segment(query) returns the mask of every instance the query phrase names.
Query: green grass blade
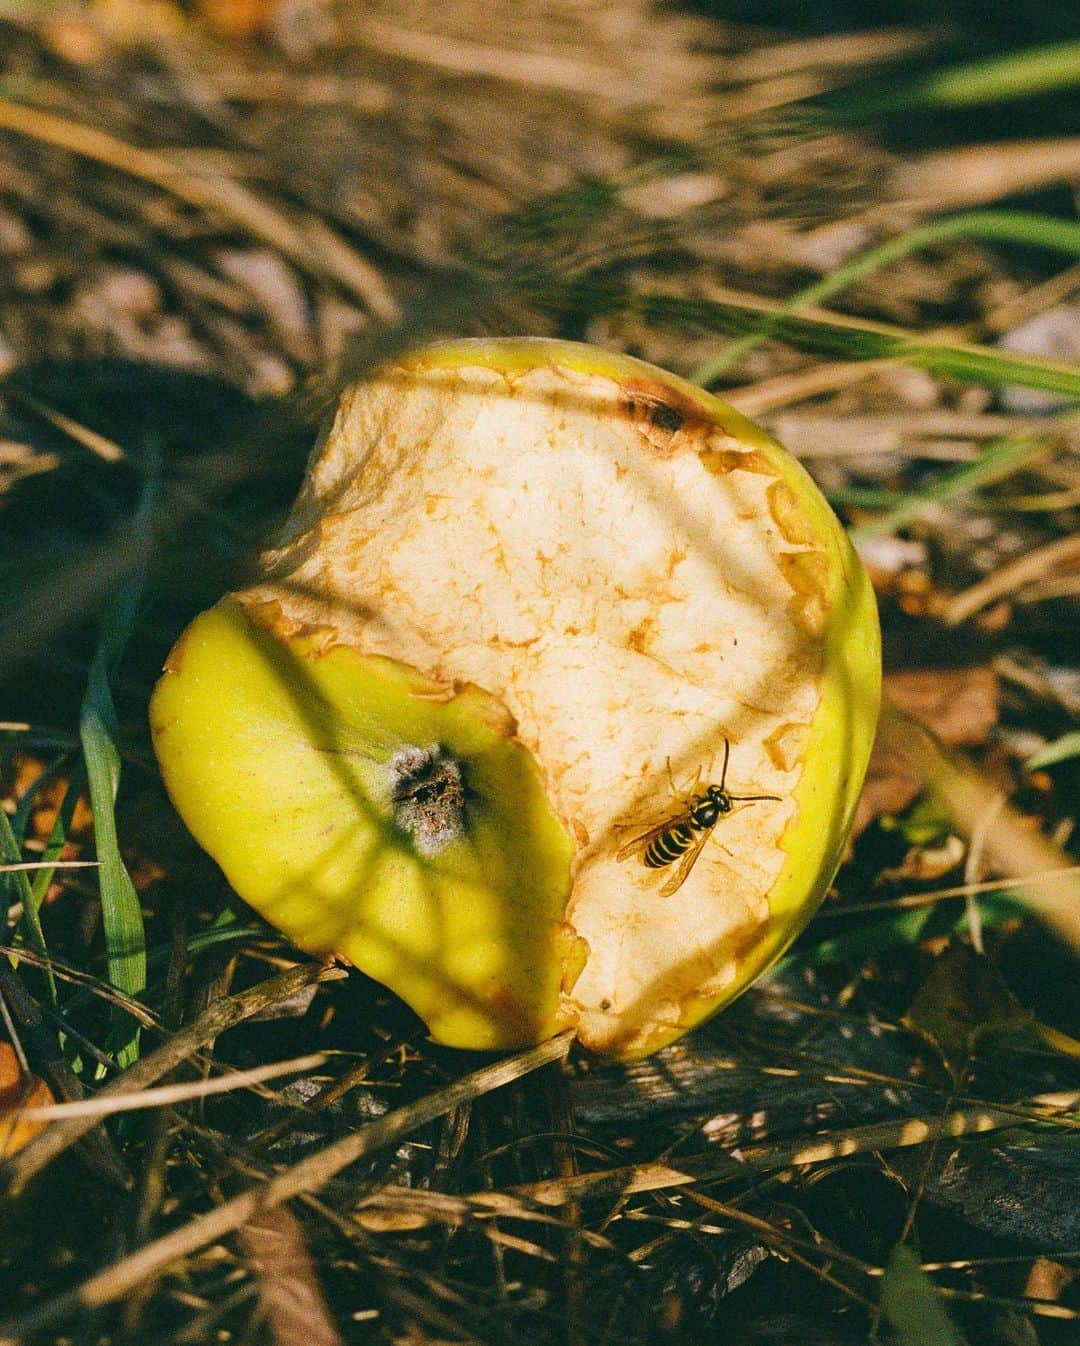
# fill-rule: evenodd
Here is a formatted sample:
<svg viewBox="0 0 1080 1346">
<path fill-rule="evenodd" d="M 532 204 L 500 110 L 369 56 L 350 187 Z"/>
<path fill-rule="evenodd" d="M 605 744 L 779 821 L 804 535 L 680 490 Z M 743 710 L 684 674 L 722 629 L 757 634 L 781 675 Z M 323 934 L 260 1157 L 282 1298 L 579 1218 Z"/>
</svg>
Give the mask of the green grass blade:
<svg viewBox="0 0 1080 1346">
<path fill-rule="evenodd" d="M 80 715 L 80 732 L 92 809 L 108 976 L 113 986 L 135 998 L 145 989 L 147 971 L 145 933 L 139 899 L 120 853 L 115 816 L 115 805 L 121 777 L 118 726 L 109 680 L 124 652 L 135 619 L 143 585 L 142 574 L 123 583 L 106 606 Z M 114 1045 L 117 1062 L 122 1068 L 138 1058 L 138 1027 L 126 1016 L 117 1023 L 119 1038 Z M 147 525 L 157 487 L 157 453 L 147 452 L 148 465 L 142 498 L 134 521 L 138 528 Z"/>
<path fill-rule="evenodd" d="M 897 236 L 849 261 L 818 281 L 802 289 L 762 320 L 755 331 L 733 342 L 697 367 L 690 375 L 692 381 L 707 387 L 774 334 L 779 319 L 801 309 L 823 304 L 862 279 L 915 252 L 960 237 L 985 241 L 1006 242 L 1045 249 L 1080 258 L 1080 223 L 1047 216 L 1007 211 L 977 211 L 946 217 Z"/>
<path fill-rule="evenodd" d="M 835 127 L 862 127 L 905 116 L 934 113 L 943 109 L 972 109 L 1080 88 L 1080 42 L 1067 41 L 1032 47 L 959 64 L 940 66 L 883 85 L 879 82 L 828 92 L 793 110 L 788 120 L 809 119 L 812 124 L 827 123 Z"/>
<path fill-rule="evenodd" d="M 891 949 L 915 947 L 922 940 L 968 930 L 967 906 L 950 900 L 904 910 L 889 910 L 880 917 L 846 917 L 842 908 L 827 909 L 818 916 L 780 965 L 804 965 L 817 966 L 839 962 L 859 962 Z M 978 902 L 983 926 L 987 928 L 1021 917 L 1026 909 L 1007 891 L 979 895 Z M 825 934 L 826 923 L 833 928 L 842 919 L 851 923 L 837 934 Z"/>
<path fill-rule="evenodd" d="M 40 920 L 38 906 L 35 902 L 28 873 L 24 870 L 0 875 L 0 884 L 4 893 L 9 896 L 13 888 L 22 904 L 21 933 L 28 945 L 46 961 L 45 974 L 49 997 L 53 1005 L 57 1004 L 57 991 L 54 977 L 48 965 L 48 952 Z M 20 863 L 24 859 L 21 849 L 6 812 L 0 807 L 0 855 L 5 863 Z"/>
<path fill-rule="evenodd" d="M 952 1323 L 934 1284 L 923 1270 L 914 1252 L 904 1244 L 894 1247 L 884 1274 L 881 1296 L 882 1313 L 896 1335 L 899 1346 L 964 1346 L 964 1340 Z"/>
<path fill-rule="evenodd" d="M 1080 42 L 1067 42 L 1026 49 L 928 74 L 913 84 L 925 106 L 942 107 L 971 107 L 1080 87 Z"/>
<path fill-rule="evenodd" d="M 763 310 L 775 314 L 774 336 L 799 349 L 822 356 L 854 362 L 868 360 L 893 360 L 918 367 L 936 375 L 996 388 L 1011 384 L 1043 390 L 1080 401 L 1080 369 L 1068 364 L 1029 358 L 983 346 L 939 341 L 879 324 L 862 323 L 832 316 L 813 319 L 778 312 L 776 307 L 757 300 L 739 299 L 712 301 L 656 294 L 635 298 L 626 292 L 619 296 L 608 290 L 608 303 L 637 313 L 645 320 L 661 327 L 684 329 L 691 326 L 740 336 L 754 330 Z"/>
<path fill-rule="evenodd" d="M 186 942 L 185 953 L 189 961 L 214 948 L 251 941 L 266 940 L 268 931 L 263 927 L 237 924 L 233 927 L 219 929 L 209 928 L 190 937 Z M 172 945 L 155 945 L 147 948 L 148 967 L 152 972 L 167 963 L 172 953 Z M 150 989 L 155 984 L 151 980 Z"/>
<path fill-rule="evenodd" d="M 856 120 L 922 110 L 977 107 L 1073 89 L 1080 87 L 1080 42 L 1072 41 L 1023 49 L 1002 55 L 926 72 L 885 93 L 873 93 L 848 99 L 841 114 L 842 120 Z"/>
<path fill-rule="evenodd" d="M 1064 762 L 1080 755 L 1080 731 L 1071 731 L 1061 736 L 1028 758 L 1024 765 L 1028 771 L 1038 770 Z"/>
<path fill-rule="evenodd" d="M 908 524 L 930 505 L 939 505 L 999 480 L 1022 468 L 1043 454 L 1054 442 L 1054 435 L 1041 434 L 1001 438 L 988 444 L 978 458 L 947 473 L 925 490 L 909 493 L 878 516 L 849 530 L 849 534 L 855 543 L 870 537 L 890 533 Z"/>
<path fill-rule="evenodd" d="M 139 900 L 120 855 L 114 809 L 121 773 L 115 713 L 101 657 L 94 660 L 80 721 L 80 735 L 82 740 L 94 822 L 94 829 L 109 977 L 112 984 L 131 995 L 139 995 L 145 984 L 145 939 Z"/>
</svg>

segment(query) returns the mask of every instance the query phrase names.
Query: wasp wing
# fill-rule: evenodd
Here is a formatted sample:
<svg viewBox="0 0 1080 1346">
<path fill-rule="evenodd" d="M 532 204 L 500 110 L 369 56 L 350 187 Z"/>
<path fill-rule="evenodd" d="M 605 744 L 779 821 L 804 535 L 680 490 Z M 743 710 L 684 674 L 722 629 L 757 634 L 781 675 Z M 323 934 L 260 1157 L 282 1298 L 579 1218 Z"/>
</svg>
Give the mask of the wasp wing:
<svg viewBox="0 0 1080 1346">
<path fill-rule="evenodd" d="M 673 824 L 686 818 L 688 813 L 684 807 L 673 811 L 643 832 L 639 833 L 622 844 L 616 854 L 615 861 L 622 861 L 638 850 L 643 849 L 654 839 L 670 829 Z M 614 830 L 619 831 L 632 829 L 642 824 L 636 823 L 614 824 Z"/>
<path fill-rule="evenodd" d="M 689 848 L 679 861 L 672 876 L 664 883 L 660 890 L 660 895 L 664 897 L 672 896 L 681 887 L 688 877 L 703 849 L 712 834 L 712 828 L 706 828 L 698 832 Z"/>
</svg>

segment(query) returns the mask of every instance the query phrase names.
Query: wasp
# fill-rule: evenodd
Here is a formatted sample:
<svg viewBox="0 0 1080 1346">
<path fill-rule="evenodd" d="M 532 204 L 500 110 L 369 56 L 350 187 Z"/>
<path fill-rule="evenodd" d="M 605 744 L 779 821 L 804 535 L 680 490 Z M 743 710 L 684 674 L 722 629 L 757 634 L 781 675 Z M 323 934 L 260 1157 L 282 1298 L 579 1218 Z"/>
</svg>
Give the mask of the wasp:
<svg viewBox="0 0 1080 1346">
<path fill-rule="evenodd" d="M 710 784 L 701 792 L 696 792 L 701 776 L 700 768 L 689 791 L 684 794 L 675 787 L 668 762 L 669 781 L 679 807 L 655 825 L 626 842 L 616 853 L 616 861 L 622 861 L 639 852 L 645 867 L 657 869 L 679 862 L 673 873 L 660 890 L 662 896 L 672 896 L 687 879 L 711 834 L 721 818 L 730 814 L 735 803 L 781 800 L 779 796 L 764 794 L 741 796 L 731 794 L 726 788 L 730 749 L 729 739 L 725 738 L 722 772 L 719 784 Z"/>
</svg>

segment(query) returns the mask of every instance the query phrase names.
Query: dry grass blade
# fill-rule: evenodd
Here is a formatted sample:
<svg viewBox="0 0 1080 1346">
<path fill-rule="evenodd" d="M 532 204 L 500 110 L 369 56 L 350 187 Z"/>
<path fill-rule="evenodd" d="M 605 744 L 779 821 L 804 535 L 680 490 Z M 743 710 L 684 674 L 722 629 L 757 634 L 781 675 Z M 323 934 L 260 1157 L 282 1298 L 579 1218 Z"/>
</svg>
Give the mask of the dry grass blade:
<svg viewBox="0 0 1080 1346">
<path fill-rule="evenodd" d="M 830 416 L 817 413 L 787 413 L 767 418 L 769 427 L 779 440 L 801 459 L 823 457 L 902 453 L 918 456 L 958 458 L 965 461 L 977 455 L 971 443 L 1006 436 L 1018 436 L 1031 430 L 1030 421 L 1017 416 L 934 411 L 901 415 Z M 948 455 L 942 452 L 944 444 L 955 443 L 957 453 Z"/>
<path fill-rule="evenodd" d="M 42 860 L 0 864 L 0 873 L 35 871 L 46 869 L 66 870 L 98 867 L 100 862 L 96 860 Z"/>
<path fill-rule="evenodd" d="M 301 1161 L 293 1167 L 150 1244 L 129 1257 L 85 1281 L 82 1285 L 13 1321 L 0 1325 L 0 1345 L 9 1346 L 27 1333 L 56 1322 L 74 1311 L 91 1308 L 116 1300 L 178 1260 L 239 1229 L 259 1213 L 302 1194 L 316 1192 L 334 1176 L 358 1160 L 396 1142 L 427 1123 L 464 1104 L 566 1056 L 573 1036 L 567 1031 L 537 1047 L 472 1072 L 451 1085 L 393 1111 Z"/>
<path fill-rule="evenodd" d="M 937 1293 L 943 1298 L 952 1301 L 965 1301 L 1003 1307 L 1021 1315 L 1029 1315 L 1062 1321 L 1080 1322 L 1080 1312 L 1064 1305 L 1027 1296 L 1020 1298 L 991 1295 L 981 1291 L 969 1291 L 943 1286 L 936 1286 Z M 921 1340 L 917 1346 L 925 1346 Z"/>
<path fill-rule="evenodd" d="M 926 31 L 914 28 L 893 28 L 874 31 L 844 33 L 774 44 L 760 49 L 752 49 L 728 61 L 726 72 L 729 79 L 751 81 L 807 68 L 852 66 L 862 73 L 868 65 L 912 57 L 933 47 L 938 39 Z"/>
<path fill-rule="evenodd" d="M 1005 878 L 964 884 L 924 893 L 912 894 L 896 898 L 862 903 L 846 903 L 841 907 L 827 908 L 819 913 L 815 919 L 822 920 L 851 917 L 857 915 L 879 913 L 891 910 L 911 910 L 933 905 L 942 901 L 971 898 L 978 895 L 1011 891 L 1015 884 L 1015 879 Z M 1041 873 L 1033 873 L 1025 876 L 1026 885 L 1051 885 L 1061 882 L 1072 884 L 1080 880 L 1080 866 L 1074 865 Z"/>
<path fill-rule="evenodd" d="M 739 1178 L 749 1173 L 763 1173 L 824 1164 L 854 1155 L 919 1146 L 941 1139 L 985 1134 L 1018 1126 L 1017 1111 L 982 1105 L 952 1109 L 946 1112 L 849 1128 L 810 1142 L 802 1140 L 740 1149 L 738 1160 L 726 1152 L 694 1156 L 673 1164 L 659 1161 L 518 1185 L 499 1192 L 476 1191 L 460 1198 L 446 1198 L 439 1194 L 385 1186 L 364 1199 L 362 1219 L 373 1227 L 391 1227 L 392 1213 L 407 1216 L 413 1229 L 425 1220 L 438 1221 L 461 1217 L 465 1212 L 499 1214 L 508 1218 L 535 1219 L 535 1210 L 551 1209 L 587 1200 L 611 1201 L 629 1195 Z M 1077 1107 L 1080 1095 L 1072 1094 L 1055 1100 L 1062 1111 Z M 387 1212 L 382 1225 L 374 1217 L 375 1212 Z M 1041 1116 L 1052 1121 L 1054 1113 L 1047 1111 Z"/>
<path fill-rule="evenodd" d="M 850 318 L 832 311 L 809 306 L 793 316 L 790 304 L 780 304 L 746 293 L 723 288 L 715 290 L 709 300 L 691 299 L 659 289 L 634 295 L 612 292 L 605 300 L 614 308 L 622 307 L 661 327 L 703 327 L 758 343 L 755 318 L 776 338 L 801 349 L 817 352 L 824 350 L 874 362 L 891 360 L 921 368 L 933 374 L 996 387 L 1010 384 L 1047 390 L 1074 399 L 1080 396 L 1080 377 L 1075 366 L 1061 361 L 1020 357 L 985 345 L 948 340 L 941 332 L 925 335 L 880 322 Z M 695 371 L 696 377 L 707 381 L 712 361 Z M 605 296 L 597 294 L 597 303 L 603 305 Z"/>
<path fill-rule="evenodd" d="M 1010 562 L 950 600 L 943 615 L 947 625 L 956 626 L 999 599 L 1013 595 L 1018 591 L 1048 575 L 1057 575 L 1080 564 L 1080 534 L 1056 540 Z"/>
<path fill-rule="evenodd" d="M 0 127 L 92 160 L 146 181 L 199 209 L 217 213 L 292 260 L 298 267 L 320 280 L 331 279 L 383 317 L 397 316 L 397 303 L 377 272 L 338 239 L 334 248 L 319 247 L 319 241 L 236 181 L 222 177 L 203 177 L 185 171 L 163 154 L 140 149 L 98 129 L 0 98 Z"/>
<path fill-rule="evenodd" d="M 815 398 L 825 393 L 833 393 L 851 388 L 872 378 L 890 367 L 892 361 L 863 361 L 814 364 L 805 370 L 793 375 L 784 374 L 724 391 L 724 399 L 743 413 L 752 417 Z"/>
<path fill-rule="evenodd" d="M 21 1116 L 30 1121 L 55 1121 L 68 1118 L 102 1118 L 126 1112 L 164 1107 L 242 1089 L 287 1075 L 315 1070 L 325 1064 L 326 1056 L 322 1053 L 314 1053 L 194 1083 L 169 1085 L 104 1098 L 100 1096 L 76 1102 L 23 1109 Z"/>
<path fill-rule="evenodd" d="M 894 197 L 910 206 L 939 212 L 979 205 L 1075 178 L 1080 171 L 1080 137 L 965 147 L 931 155 L 903 164 L 892 175 L 889 190 Z"/>
<path fill-rule="evenodd" d="M 26 948 L 0 944 L 0 955 L 10 959 L 16 965 L 22 963 L 45 970 L 51 970 L 59 981 L 65 981 L 82 988 L 90 995 L 123 1009 L 144 1027 L 160 1028 L 160 1018 L 138 1000 L 122 992 L 94 974 L 85 972 L 53 959 L 41 956 Z"/>
<path fill-rule="evenodd" d="M 2 388 L 5 396 L 24 405 L 59 430 L 69 438 L 105 462 L 118 462 L 124 459 L 124 451 L 111 439 L 92 430 L 44 403 L 25 390 L 12 383 L 5 382 Z"/>
<path fill-rule="evenodd" d="M 444 33 L 418 31 L 413 25 L 400 25 L 370 16 L 363 21 L 359 35 L 364 44 L 389 55 L 457 74 L 503 81 L 509 83 L 578 94 L 590 94 L 603 87 L 606 97 L 629 102 L 641 95 L 639 89 L 612 89 L 610 68 L 598 62 L 542 52 L 531 52 L 450 37 Z"/>
<path fill-rule="evenodd" d="M 342 970 L 306 963 L 237 995 L 217 1001 L 192 1024 L 180 1030 L 158 1049 L 147 1055 L 98 1091 L 96 1099 L 129 1095 L 148 1086 L 187 1059 L 230 1027 L 284 999 L 313 982 L 345 975 Z M 5 1191 L 17 1191 L 54 1159 L 77 1142 L 101 1120 L 99 1116 L 78 1116 L 53 1124 L 0 1172 Z"/>
</svg>

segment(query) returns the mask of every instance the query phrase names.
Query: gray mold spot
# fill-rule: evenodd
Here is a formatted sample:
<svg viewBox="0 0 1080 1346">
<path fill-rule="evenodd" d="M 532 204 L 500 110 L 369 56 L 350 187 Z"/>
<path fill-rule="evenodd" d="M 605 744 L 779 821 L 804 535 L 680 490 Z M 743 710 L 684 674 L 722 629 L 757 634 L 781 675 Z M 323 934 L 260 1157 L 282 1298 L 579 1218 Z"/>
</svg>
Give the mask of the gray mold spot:
<svg viewBox="0 0 1080 1346">
<path fill-rule="evenodd" d="M 394 753 L 388 764 L 391 781 L 391 801 L 395 823 L 410 835 L 417 850 L 426 855 L 436 854 L 462 835 L 465 796 L 460 765 L 438 743 L 422 747 L 407 746 Z"/>
</svg>

